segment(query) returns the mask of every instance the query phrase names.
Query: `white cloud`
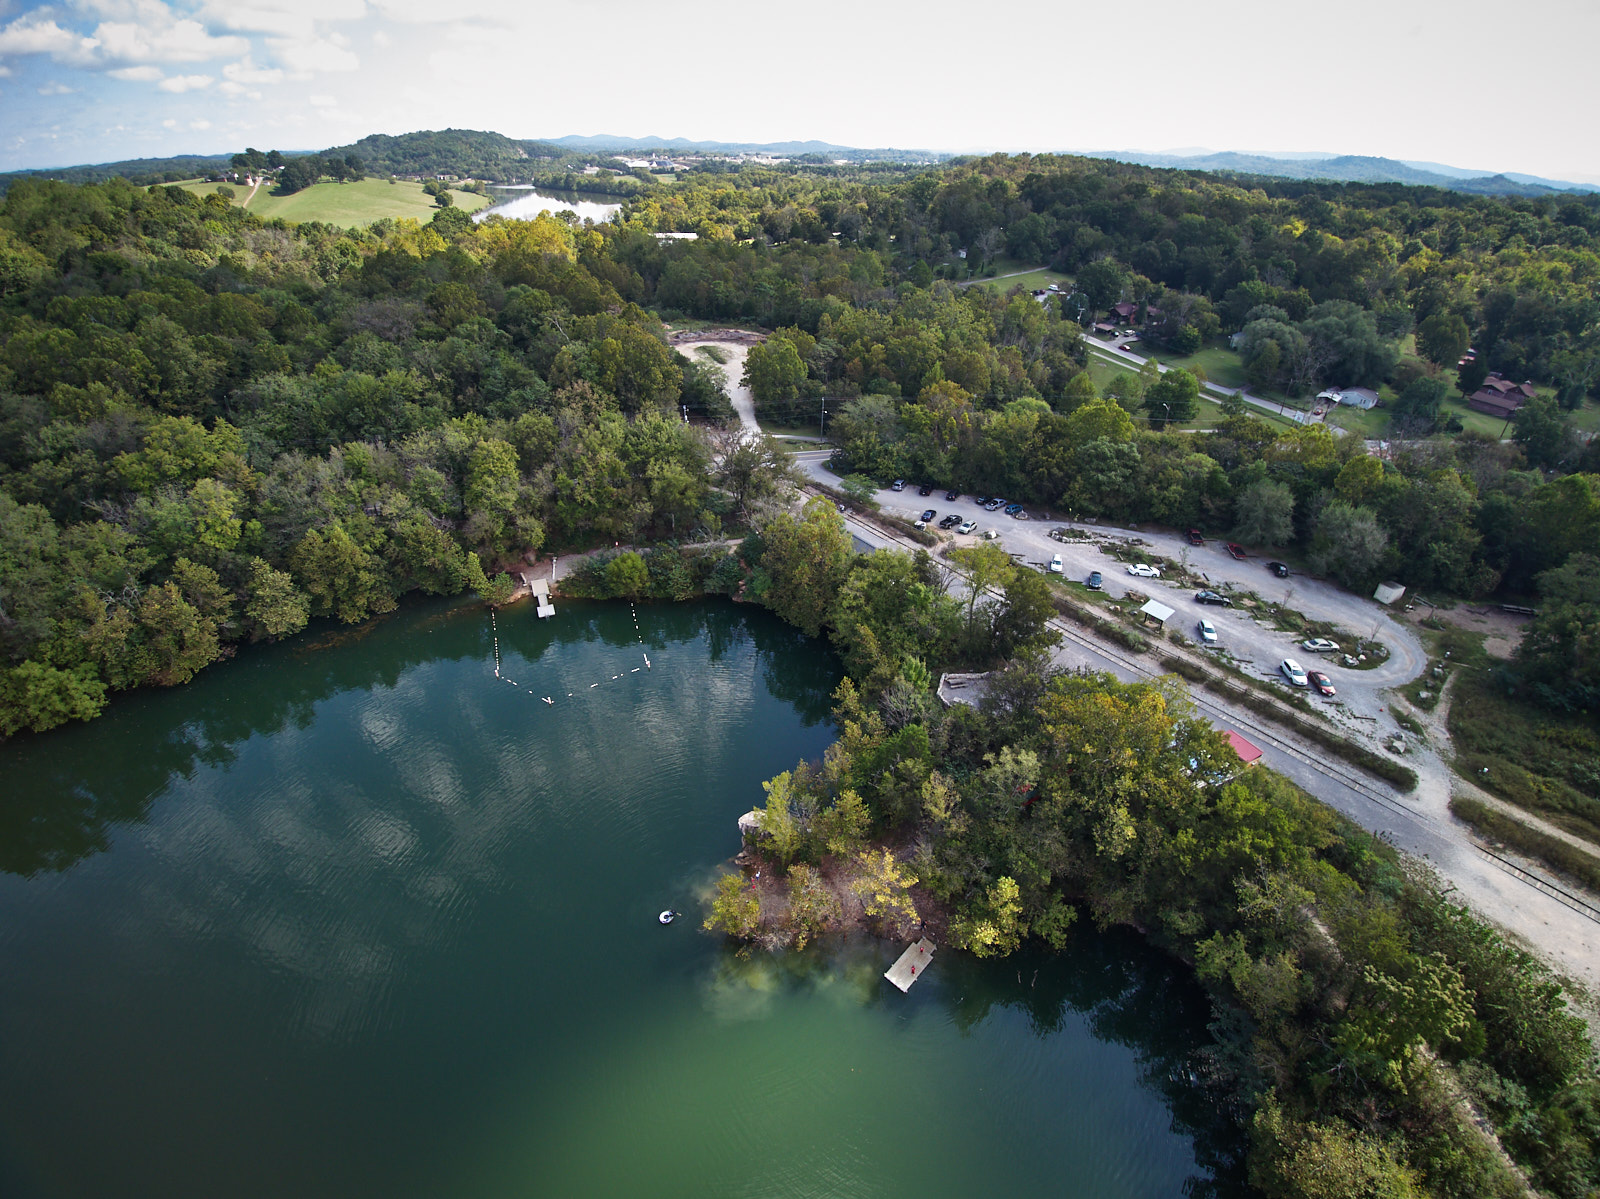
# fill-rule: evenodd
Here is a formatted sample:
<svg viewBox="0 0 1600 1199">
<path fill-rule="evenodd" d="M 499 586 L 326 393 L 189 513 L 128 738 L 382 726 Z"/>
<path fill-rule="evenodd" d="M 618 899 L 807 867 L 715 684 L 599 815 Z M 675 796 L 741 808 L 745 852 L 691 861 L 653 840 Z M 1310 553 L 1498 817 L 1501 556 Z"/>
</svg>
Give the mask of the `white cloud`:
<svg viewBox="0 0 1600 1199">
<path fill-rule="evenodd" d="M 120 80 L 132 82 L 155 82 L 163 78 L 163 72 L 157 67 L 147 65 L 114 69 L 108 72 L 111 77 Z"/>
<path fill-rule="evenodd" d="M 317 22 L 354 20 L 368 15 L 365 0 L 257 0 L 245 3 L 233 3 L 229 0 L 210 0 L 202 14 L 214 23 L 236 31 L 263 33 L 303 41 L 313 39 Z"/>
<path fill-rule="evenodd" d="M 224 78 L 236 85 L 249 84 L 275 84 L 282 81 L 285 73 L 279 68 L 258 68 L 249 54 L 238 62 L 226 65 L 223 69 Z"/>
<path fill-rule="evenodd" d="M 106 69 L 130 64 L 198 62 L 225 55 L 241 55 L 249 49 L 248 40 L 234 36 L 213 37 L 197 20 L 178 18 L 159 0 L 140 0 L 128 5 L 99 0 L 92 6 L 98 11 L 133 16 L 135 20 L 101 22 L 90 36 L 63 27 L 50 17 L 48 8 L 19 18 L 0 30 L 0 56 L 45 55 L 60 64 L 91 69 Z"/>
<path fill-rule="evenodd" d="M 52 96 L 72 94 L 77 90 L 56 81 L 47 84 L 36 89 L 39 96 Z"/>
<path fill-rule="evenodd" d="M 64 65 L 89 66 L 96 64 L 99 43 L 95 38 L 80 36 L 37 13 L 19 18 L 0 31 L 0 55 L 15 56 L 43 54 Z"/>
<path fill-rule="evenodd" d="M 162 121 L 162 127 L 169 129 L 177 129 L 177 120 L 170 118 L 168 118 Z"/>
<path fill-rule="evenodd" d="M 317 38 L 307 42 L 273 39 L 270 43 L 277 56 L 295 77 L 304 79 L 316 72 L 357 70 L 360 64 L 356 54 L 325 39 Z"/>
<path fill-rule="evenodd" d="M 201 131 L 211 129 L 211 121 L 204 119 L 197 119 L 190 122 L 189 127 L 192 130 Z"/>
<path fill-rule="evenodd" d="M 214 80 L 213 76 L 201 74 L 194 75 L 178 75 L 163 79 L 158 86 L 161 91 L 178 94 L 194 90 L 201 90 L 209 86 Z"/>
<path fill-rule="evenodd" d="M 331 108 L 336 106 L 337 102 L 336 98 L 330 95 L 320 94 L 315 94 L 308 97 L 309 102 L 312 106 L 322 108 Z"/>
<path fill-rule="evenodd" d="M 387 48 L 392 44 L 392 40 L 388 34 L 382 30 L 378 30 L 373 33 L 372 40 L 374 45 L 381 49 Z"/>
<path fill-rule="evenodd" d="M 157 28 L 140 23 L 102 23 L 95 31 L 104 58 L 127 62 L 200 62 L 226 55 L 244 54 L 250 46 L 246 39 L 234 36 L 214 37 L 196 21 L 183 18 L 164 28 Z"/>
<path fill-rule="evenodd" d="M 398 22 L 424 24 L 478 20 L 500 23 L 507 15 L 508 6 L 500 0 L 453 0 L 448 4 L 440 4 L 432 0 L 374 0 L 374 6 L 387 17 Z"/>
</svg>

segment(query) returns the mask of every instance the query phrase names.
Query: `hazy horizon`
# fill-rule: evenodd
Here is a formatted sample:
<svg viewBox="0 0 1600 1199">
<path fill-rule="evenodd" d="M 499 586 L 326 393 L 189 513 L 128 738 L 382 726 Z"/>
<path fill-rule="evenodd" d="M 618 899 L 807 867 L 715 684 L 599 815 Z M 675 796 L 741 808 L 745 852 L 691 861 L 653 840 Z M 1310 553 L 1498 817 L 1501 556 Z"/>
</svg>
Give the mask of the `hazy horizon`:
<svg viewBox="0 0 1600 1199">
<path fill-rule="evenodd" d="M 1469 0 L 1445 12 L 1416 0 L 1357 0 L 1332 22 L 1261 0 L 1227 0 L 1205 9 L 1163 0 L 1126 15 L 1101 7 L 1026 0 L 986 10 L 979 30 L 969 9 L 949 3 L 824 4 L 797 18 L 722 1 L 675 22 L 637 0 L 530 7 L 486 0 L 439 5 L 412 0 L 73 0 L 55 4 L 0 0 L 0 170 L 31 169 L 256 147 L 320 149 L 369 135 L 451 127 L 497 130 L 515 137 L 552 137 L 564 130 L 754 143 L 815 139 L 845 146 L 943 151 L 1134 152 L 1133 147 L 1277 145 L 1391 159 L 1456 164 L 1578 182 L 1600 182 L 1600 148 L 1571 132 L 1588 126 L 1600 108 L 1583 69 L 1600 29 L 1600 8 L 1569 0 L 1532 0 L 1511 24 L 1484 0 Z M 1514 104 L 1534 78 L 1540 104 Z"/>
</svg>

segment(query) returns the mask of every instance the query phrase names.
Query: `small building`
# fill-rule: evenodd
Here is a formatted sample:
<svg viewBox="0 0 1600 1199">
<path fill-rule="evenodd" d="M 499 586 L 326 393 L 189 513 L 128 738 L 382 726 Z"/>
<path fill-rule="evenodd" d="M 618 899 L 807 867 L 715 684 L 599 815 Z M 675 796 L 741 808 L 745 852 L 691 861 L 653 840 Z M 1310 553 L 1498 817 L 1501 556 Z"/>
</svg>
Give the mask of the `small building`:
<svg viewBox="0 0 1600 1199">
<path fill-rule="evenodd" d="M 1537 393 L 1531 381 L 1515 384 L 1497 373 L 1491 373 L 1485 380 L 1484 385 L 1467 400 L 1468 406 L 1474 410 L 1505 420 L 1513 415 L 1525 402 Z"/>
<path fill-rule="evenodd" d="M 1256 764 L 1263 755 L 1263 751 L 1251 743 L 1238 733 L 1231 730 L 1224 730 L 1225 736 L 1229 743 L 1244 765 L 1249 766 Z"/>
<path fill-rule="evenodd" d="M 1131 324 L 1136 322 L 1140 306 L 1132 302 L 1124 301 L 1112 306 L 1109 314 L 1122 324 Z"/>
<path fill-rule="evenodd" d="M 1369 410 L 1377 406 L 1379 398 L 1376 392 L 1370 388 L 1360 387 L 1341 389 L 1337 394 L 1337 403 L 1365 410 Z"/>
<path fill-rule="evenodd" d="M 1384 582 L 1379 584 L 1374 593 L 1374 598 L 1379 602 L 1386 605 L 1392 605 L 1404 595 L 1406 587 L 1396 582 Z"/>
<path fill-rule="evenodd" d="M 1139 613 L 1150 619 L 1154 619 L 1157 623 L 1162 625 L 1173 616 L 1175 610 L 1153 599 L 1148 601 L 1138 609 Z"/>
</svg>

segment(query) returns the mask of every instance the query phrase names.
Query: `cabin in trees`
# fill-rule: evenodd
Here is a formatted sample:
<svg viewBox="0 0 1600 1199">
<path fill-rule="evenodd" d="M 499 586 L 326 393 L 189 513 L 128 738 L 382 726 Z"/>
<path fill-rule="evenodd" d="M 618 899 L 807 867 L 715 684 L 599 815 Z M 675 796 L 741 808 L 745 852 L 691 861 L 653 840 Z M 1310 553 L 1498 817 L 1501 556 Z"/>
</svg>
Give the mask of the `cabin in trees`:
<svg viewBox="0 0 1600 1199">
<path fill-rule="evenodd" d="M 1530 381 L 1515 385 L 1497 373 L 1490 373 L 1482 387 L 1467 400 L 1469 408 L 1503 419 L 1508 418 L 1537 393 Z"/>
</svg>

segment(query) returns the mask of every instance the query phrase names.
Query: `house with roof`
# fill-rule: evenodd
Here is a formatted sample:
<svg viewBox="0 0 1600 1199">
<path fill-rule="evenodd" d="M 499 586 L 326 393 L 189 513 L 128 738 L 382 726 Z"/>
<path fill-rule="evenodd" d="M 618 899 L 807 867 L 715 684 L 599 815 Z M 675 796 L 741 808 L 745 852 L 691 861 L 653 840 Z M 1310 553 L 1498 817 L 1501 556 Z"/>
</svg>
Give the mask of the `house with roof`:
<svg viewBox="0 0 1600 1199">
<path fill-rule="evenodd" d="M 1502 419 L 1508 419 L 1529 399 L 1534 397 L 1536 390 L 1531 382 L 1513 383 L 1496 372 L 1488 375 L 1482 387 L 1467 400 L 1468 406 L 1477 411 Z"/>
<path fill-rule="evenodd" d="M 1112 306 L 1109 314 L 1114 321 L 1124 324 L 1131 324 L 1136 322 L 1141 306 L 1132 302 L 1125 301 Z"/>
</svg>

